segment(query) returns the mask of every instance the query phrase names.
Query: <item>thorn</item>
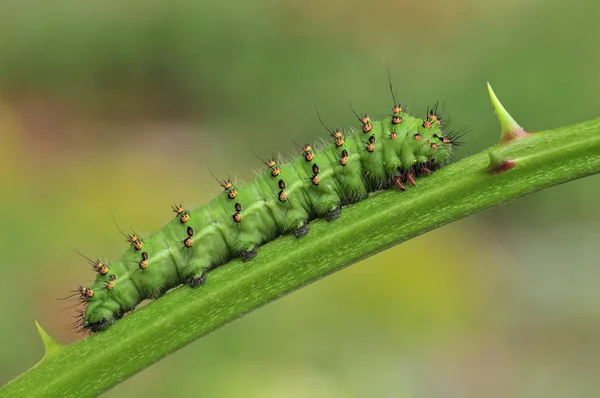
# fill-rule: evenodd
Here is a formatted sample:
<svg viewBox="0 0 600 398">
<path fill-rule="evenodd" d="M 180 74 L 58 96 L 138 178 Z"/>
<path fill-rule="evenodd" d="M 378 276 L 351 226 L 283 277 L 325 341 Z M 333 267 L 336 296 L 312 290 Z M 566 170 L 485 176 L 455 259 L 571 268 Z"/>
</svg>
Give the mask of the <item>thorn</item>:
<svg viewBox="0 0 600 398">
<path fill-rule="evenodd" d="M 45 359 L 54 355 L 61 350 L 63 346 L 59 343 L 46 332 L 36 320 L 35 323 L 45 348 L 45 352 L 44 356 L 38 363 L 38 364 L 45 360 Z"/>
<path fill-rule="evenodd" d="M 495 94 L 489 82 L 487 82 L 488 92 L 493 106 L 495 110 L 501 125 L 501 136 L 499 142 L 507 142 L 516 139 L 527 137 L 530 134 L 524 130 L 510 115 L 503 106 Z"/>
<path fill-rule="evenodd" d="M 488 154 L 490 158 L 490 162 L 487 171 L 492 174 L 504 172 L 509 170 L 516 165 L 516 161 L 511 159 L 505 159 L 501 158 L 498 154 L 491 150 L 488 150 Z"/>
</svg>

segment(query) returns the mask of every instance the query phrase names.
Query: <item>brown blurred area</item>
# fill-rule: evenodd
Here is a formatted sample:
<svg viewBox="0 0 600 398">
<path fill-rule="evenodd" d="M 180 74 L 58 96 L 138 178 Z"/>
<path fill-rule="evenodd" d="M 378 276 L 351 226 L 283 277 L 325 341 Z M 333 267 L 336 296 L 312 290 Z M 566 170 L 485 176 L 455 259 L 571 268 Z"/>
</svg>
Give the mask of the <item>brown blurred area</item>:
<svg viewBox="0 0 600 398">
<path fill-rule="evenodd" d="M 73 314 L 59 298 L 95 277 L 75 248 L 92 257 L 118 258 L 125 247 L 110 215 L 123 226 L 150 233 L 170 219 L 170 204 L 203 205 L 220 191 L 206 168 L 248 182 L 261 165 L 252 154 L 292 153 L 293 142 L 326 137 L 314 111 L 315 103 L 328 126 L 355 126 L 348 104 L 377 118 L 386 115 L 391 104 L 386 71 L 389 64 L 399 99 L 419 115 L 438 100 L 455 126 L 472 126 L 457 159 L 496 143 L 499 131 L 484 85 L 489 80 L 506 107 L 531 132 L 597 118 L 600 30 L 590 17 L 600 10 L 598 2 L 516 1 L 325 1 L 280 2 L 266 0 L 217 2 L 148 1 L 0 0 L 0 216 L 3 288 L 0 292 L 0 385 L 39 361 L 43 350 L 33 319 L 65 343 L 82 338 L 67 327 Z M 599 178 L 592 177 L 543 191 L 441 228 L 346 269 L 255 312 L 172 355 L 110 391 L 104 396 L 317 397 L 593 397 L 600 386 L 595 370 L 600 366 L 600 297 L 596 284 L 600 276 L 595 245 L 599 237 Z"/>
</svg>

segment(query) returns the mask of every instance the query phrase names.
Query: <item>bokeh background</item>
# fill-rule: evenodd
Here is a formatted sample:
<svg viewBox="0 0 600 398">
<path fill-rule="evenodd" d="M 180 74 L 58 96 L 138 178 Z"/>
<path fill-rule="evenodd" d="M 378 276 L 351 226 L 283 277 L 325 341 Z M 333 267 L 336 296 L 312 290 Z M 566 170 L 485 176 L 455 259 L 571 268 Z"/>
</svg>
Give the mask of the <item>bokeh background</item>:
<svg viewBox="0 0 600 398">
<path fill-rule="evenodd" d="M 44 352 L 33 322 L 35 318 L 55 337 L 67 343 L 83 337 L 67 328 L 72 319 L 59 299 L 79 284 L 89 284 L 95 276 L 75 249 L 94 257 L 118 258 L 125 246 L 111 219 L 113 214 L 122 226 L 151 232 L 171 218 L 170 204 L 202 205 L 221 191 L 206 168 L 247 182 L 261 166 L 250 149 L 264 156 L 294 149 L 290 138 L 300 142 L 327 136 L 314 114 L 315 103 L 329 126 L 357 125 L 347 105 L 379 117 L 387 114 L 391 101 L 386 81 L 389 63 L 399 98 L 419 114 L 439 100 L 456 126 L 472 126 L 457 159 L 494 144 L 500 133 L 484 87 L 487 79 L 514 117 L 531 132 L 596 118 L 600 107 L 600 29 L 592 17 L 600 12 L 598 1 L 481 0 L 369 1 L 314 0 L 294 1 L 242 0 L 218 1 L 154 0 L 84 1 L 0 0 L 0 267 L 3 286 L 0 290 L 0 385 L 36 363 Z M 315 397 L 593 397 L 600 387 L 600 265 L 598 261 L 600 178 L 590 177 L 526 197 L 446 226 L 355 265 L 257 311 L 174 354 L 109 391 L 104 396 Z"/>
</svg>

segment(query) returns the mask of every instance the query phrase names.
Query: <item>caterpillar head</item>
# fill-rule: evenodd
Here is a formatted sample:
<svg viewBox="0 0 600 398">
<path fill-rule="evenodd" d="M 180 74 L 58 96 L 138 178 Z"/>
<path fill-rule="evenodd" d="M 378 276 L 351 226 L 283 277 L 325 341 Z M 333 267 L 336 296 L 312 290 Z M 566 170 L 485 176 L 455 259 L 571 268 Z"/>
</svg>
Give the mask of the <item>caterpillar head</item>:
<svg viewBox="0 0 600 398">
<path fill-rule="evenodd" d="M 441 166 L 447 164 L 450 160 L 451 155 L 453 150 L 453 142 L 448 138 L 442 135 L 441 131 L 438 131 L 438 133 L 433 133 L 430 138 L 426 139 L 424 143 L 426 152 L 429 152 L 428 156 L 431 161 L 434 165 Z"/>
<path fill-rule="evenodd" d="M 433 165 L 442 166 L 449 162 L 452 152 L 457 143 L 458 136 L 454 133 L 446 134 L 443 130 L 444 124 L 440 115 L 435 110 L 429 110 L 427 116 L 420 127 L 418 127 L 417 131 L 413 136 L 416 145 L 421 147 L 414 152 L 426 156 Z"/>
</svg>

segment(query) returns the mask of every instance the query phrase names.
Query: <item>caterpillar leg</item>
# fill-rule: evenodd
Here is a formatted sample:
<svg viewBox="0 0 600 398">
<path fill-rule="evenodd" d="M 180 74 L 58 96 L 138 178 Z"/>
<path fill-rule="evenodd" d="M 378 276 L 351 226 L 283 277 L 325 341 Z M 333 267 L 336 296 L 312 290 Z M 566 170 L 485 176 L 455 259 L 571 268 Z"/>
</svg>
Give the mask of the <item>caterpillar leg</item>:
<svg viewBox="0 0 600 398">
<path fill-rule="evenodd" d="M 243 251 L 240 256 L 244 262 L 256 257 L 257 253 L 256 244 L 252 249 Z"/>
<path fill-rule="evenodd" d="M 430 169 L 428 164 L 423 164 L 425 165 L 420 166 L 418 171 L 419 173 L 419 175 L 428 175 L 432 173 L 432 170 Z"/>
<path fill-rule="evenodd" d="M 238 253 L 238 256 L 245 262 L 257 256 L 257 245 L 266 239 L 259 228 L 250 229 L 250 226 L 246 224 L 245 227 L 249 230 L 243 230 L 239 232 L 230 248 L 232 253 Z"/>
<path fill-rule="evenodd" d="M 341 205 L 338 204 L 334 209 L 327 210 L 326 217 L 325 217 L 327 221 L 332 221 L 340 217 L 341 213 Z"/>
<path fill-rule="evenodd" d="M 319 190 L 314 190 L 315 194 L 311 195 L 311 200 L 314 212 L 320 218 L 324 218 L 328 221 L 331 221 L 337 218 L 341 215 L 341 206 L 340 204 L 342 200 L 335 190 L 331 186 L 319 185 Z"/>
<path fill-rule="evenodd" d="M 213 260 L 209 256 L 204 253 L 202 253 L 199 258 L 195 258 L 190 261 L 187 265 L 183 266 L 180 270 L 180 274 L 183 280 L 187 281 L 192 288 L 198 287 L 206 282 L 206 277 L 207 273 L 210 269 L 210 265 Z"/>
<path fill-rule="evenodd" d="M 189 278 L 188 282 L 191 288 L 195 288 L 200 286 L 204 284 L 207 280 L 207 275 L 213 270 L 219 267 L 224 262 L 218 262 L 201 268 L 194 274 Z"/>
<path fill-rule="evenodd" d="M 415 177 L 414 171 L 410 170 L 406 173 L 406 181 L 412 185 L 412 186 L 416 186 Z"/>
<path fill-rule="evenodd" d="M 399 189 L 405 191 L 406 189 L 404 185 L 406 182 L 413 186 L 416 186 L 415 176 L 415 172 L 410 168 L 406 170 L 399 168 L 398 171 L 399 175 L 394 176 L 392 180 L 395 186 Z"/>
<path fill-rule="evenodd" d="M 189 281 L 190 287 L 194 288 L 198 287 L 202 285 L 206 282 L 206 271 L 203 271 L 199 277 L 193 278 Z"/>
<path fill-rule="evenodd" d="M 393 182 L 394 184 L 399 190 L 403 191 L 407 190 L 406 189 L 403 183 L 401 176 L 394 176 L 393 178 Z"/>
<path fill-rule="evenodd" d="M 297 238 L 300 238 L 304 236 L 309 233 L 310 229 L 310 228 L 307 222 L 305 221 L 303 221 L 302 225 L 299 227 L 295 229 L 295 234 Z"/>
</svg>

